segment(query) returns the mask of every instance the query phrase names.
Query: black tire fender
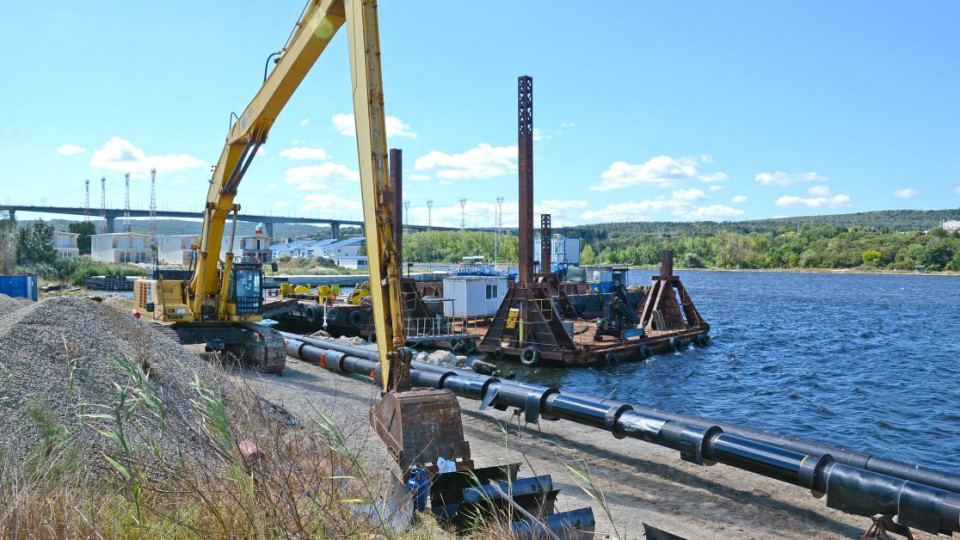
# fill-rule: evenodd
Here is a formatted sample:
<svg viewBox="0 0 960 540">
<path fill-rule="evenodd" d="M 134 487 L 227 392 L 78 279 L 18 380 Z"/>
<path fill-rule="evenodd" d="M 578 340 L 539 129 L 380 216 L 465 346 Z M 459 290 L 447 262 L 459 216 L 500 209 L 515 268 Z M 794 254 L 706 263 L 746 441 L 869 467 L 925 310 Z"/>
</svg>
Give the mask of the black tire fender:
<svg viewBox="0 0 960 540">
<path fill-rule="evenodd" d="M 520 354 L 520 360 L 523 365 L 530 366 L 537 366 L 540 362 L 540 352 L 538 348 L 532 345 L 529 345 L 522 350 Z"/>
</svg>

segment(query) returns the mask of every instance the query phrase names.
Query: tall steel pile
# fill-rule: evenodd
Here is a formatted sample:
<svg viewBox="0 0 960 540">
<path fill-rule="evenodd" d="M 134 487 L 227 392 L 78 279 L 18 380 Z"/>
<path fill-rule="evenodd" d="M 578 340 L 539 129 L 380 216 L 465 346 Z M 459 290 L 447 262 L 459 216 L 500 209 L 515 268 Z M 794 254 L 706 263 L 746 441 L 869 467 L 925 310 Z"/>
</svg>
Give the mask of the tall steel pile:
<svg viewBox="0 0 960 540">
<path fill-rule="evenodd" d="M 103 463 L 101 452 L 116 455 L 118 443 L 103 434 L 120 428 L 115 416 L 122 392 L 126 394 L 122 412 L 134 411 L 122 427 L 133 451 L 144 455 L 148 444 L 159 444 L 162 450 L 178 447 L 199 457 L 206 451 L 197 432 L 201 423 L 191 401 L 202 402 L 193 383 L 196 377 L 204 388 L 220 391 L 222 382 L 219 374 L 205 362 L 147 324 L 115 309 L 84 298 L 63 296 L 26 304 L 9 298 L 0 298 L 0 434 L 0 458 L 14 465 L 43 450 L 37 445 L 50 444 L 53 435 L 59 448 L 74 448 L 82 461 Z M 144 395 L 156 401 L 148 407 Z"/>
</svg>

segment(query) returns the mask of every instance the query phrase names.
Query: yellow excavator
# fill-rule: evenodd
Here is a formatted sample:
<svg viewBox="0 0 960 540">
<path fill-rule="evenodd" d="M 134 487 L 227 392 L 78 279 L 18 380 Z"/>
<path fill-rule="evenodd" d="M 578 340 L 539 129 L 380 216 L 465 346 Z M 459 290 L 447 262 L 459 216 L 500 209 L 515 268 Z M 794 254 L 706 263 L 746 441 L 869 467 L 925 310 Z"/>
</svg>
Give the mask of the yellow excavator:
<svg viewBox="0 0 960 540">
<path fill-rule="evenodd" d="M 371 421 L 396 457 L 421 446 L 450 441 L 459 457 L 469 457 L 468 443 L 464 442 L 458 402 L 449 390 L 410 390 L 410 351 L 405 347 L 400 259 L 394 242 L 392 217 L 395 193 L 389 175 L 376 0 L 309 0 L 291 35 L 257 94 L 231 127 L 208 190 L 196 268 L 191 280 L 139 280 L 134 291 L 136 306 L 146 318 L 172 324 L 182 343 L 203 343 L 213 349 L 224 350 L 253 361 L 258 370 L 280 372 L 284 366 L 283 340 L 279 333 L 255 322 L 262 320 L 261 268 L 257 261 L 233 261 L 233 240 L 239 205 L 233 203 L 241 180 L 281 110 L 338 30 L 346 24 L 347 29 L 367 251 L 370 276 L 369 282 L 384 398 L 371 413 Z M 229 214 L 234 214 L 223 263 L 219 257 Z M 417 410 L 403 423 L 403 409 Z"/>
</svg>

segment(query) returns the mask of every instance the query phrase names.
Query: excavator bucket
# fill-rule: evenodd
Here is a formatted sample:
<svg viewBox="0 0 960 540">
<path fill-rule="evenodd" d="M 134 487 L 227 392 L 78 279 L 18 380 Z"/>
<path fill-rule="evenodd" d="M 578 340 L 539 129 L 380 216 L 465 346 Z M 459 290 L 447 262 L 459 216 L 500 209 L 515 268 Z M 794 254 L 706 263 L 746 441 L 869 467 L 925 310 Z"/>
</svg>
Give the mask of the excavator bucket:
<svg viewBox="0 0 960 540">
<path fill-rule="evenodd" d="M 437 462 L 439 458 L 456 462 L 458 470 L 472 469 L 469 444 L 464 438 L 459 403 L 455 395 L 449 390 L 417 388 L 402 392 L 389 392 L 370 410 L 370 422 L 402 470 L 407 471 L 413 465 L 420 466 L 437 473 Z"/>
</svg>

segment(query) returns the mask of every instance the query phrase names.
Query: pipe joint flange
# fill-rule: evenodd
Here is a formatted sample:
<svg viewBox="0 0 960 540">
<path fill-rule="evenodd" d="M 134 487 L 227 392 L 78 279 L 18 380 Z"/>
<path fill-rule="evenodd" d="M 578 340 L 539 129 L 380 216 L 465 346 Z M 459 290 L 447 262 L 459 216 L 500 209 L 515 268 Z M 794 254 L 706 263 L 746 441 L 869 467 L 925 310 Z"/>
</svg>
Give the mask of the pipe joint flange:
<svg viewBox="0 0 960 540">
<path fill-rule="evenodd" d="M 532 390 L 526 394 L 524 401 L 524 414 L 525 422 L 528 423 L 538 424 L 540 417 L 542 397 L 545 393 L 538 390 Z"/>
<path fill-rule="evenodd" d="M 704 448 L 707 441 L 716 435 L 724 433 L 719 426 L 712 426 L 705 428 L 685 427 L 682 429 L 681 438 L 681 446 L 680 451 L 682 460 L 700 465 L 715 465 L 715 461 L 704 458 Z"/>
<path fill-rule="evenodd" d="M 611 407 L 606 413 L 604 427 L 613 434 L 614 438 L 621 439 L 627 437 L 618 423 L 619 418 L 624 412 L 634 410 L 632 406 L 628 404 L 623 404 L 618 407 Z"/>
<path fill-rule="evenodd" d="M 561 420 L 560 417 L 548 413 L 549 407 L 548 408 L 549 400 L 552 396 L 560 395 L 560 390 L 556 388 L 550 387 L 545 389 L 540 399 L 540 408 L 543 419 L 553 421 Z"/>
<path fill-rule="evenodd" d="M 834 460 L 830 454 L 825 454 L 818 457 L 808 455 L 801 461 L 797 476 L 798 481 L 800 486 L 810 489 L 812 494 L 816 498 L 822 498 L 824 493 L 816 489 L 817 481 L 821 474 L 824 466 Z"/>
</svg>

